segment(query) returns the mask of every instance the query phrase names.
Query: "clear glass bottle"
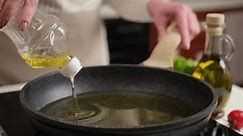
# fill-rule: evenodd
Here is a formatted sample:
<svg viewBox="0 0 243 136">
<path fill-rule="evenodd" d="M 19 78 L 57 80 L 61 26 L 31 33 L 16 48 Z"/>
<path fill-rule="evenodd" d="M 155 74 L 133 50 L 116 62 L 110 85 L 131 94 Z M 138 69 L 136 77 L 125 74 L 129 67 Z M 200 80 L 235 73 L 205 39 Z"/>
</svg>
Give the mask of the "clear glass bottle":
<svg viewBox="0 0 243 136">
<path fill-rule="evenodd" d="M 47 14 L 39 10 L 37 10 L 27 30 L 23 31 L 20 31 L 16 24 L 16 20 L 17 16 L 13 17 L 6 26 L 1 29 L 13 42 L 16 46 L 19 54 L 24 59 L 27 64 L 34 68 L 45 68 L 49 67 L 54 68 L 60 68 L 61 73 L 67 76 L 74 76 L 81 68 L 79 60 L 75 57 L 71 57 L 67 44 L 67 29 L 64 23 L 61 22 L 60 19 L 55 16 Z"/>
<path fill-rule="evenodd" d="M 205 26 L 206 34 L 206 41 L 205 50 L 202 59 L 201 59 L 196 67 L 195 71 L 193 72 L 193 76 L 197 78 L 205 81 L 212 85 L 215 89 L 219 97 L 218 102 L 218 104 L 212 116 L 213 118 L 217 118 L 222 117 L 223 113 L 223 109 L 225 106 L 227 102 L 230 95 L 232 84 L 232 76 L 229 69 L 228 65 L 228 61 L 229 61 L 233 53 L 234 45 L 234 43 L 231 37 L 227 35 L 223 34 L 225 25 L 224 21 L 225 19 L 224 15 L 222 14 L 210 13 L 212 14 L 207 14 Z"/>
</svg>

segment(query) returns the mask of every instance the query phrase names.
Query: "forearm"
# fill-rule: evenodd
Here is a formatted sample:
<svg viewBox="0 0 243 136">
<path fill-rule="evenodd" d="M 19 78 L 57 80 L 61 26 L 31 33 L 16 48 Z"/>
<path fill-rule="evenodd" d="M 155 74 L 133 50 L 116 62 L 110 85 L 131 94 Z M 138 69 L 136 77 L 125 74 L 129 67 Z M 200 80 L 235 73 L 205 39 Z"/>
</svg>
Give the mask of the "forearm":
<svg viewBox="0 0 243 136">
<path fill-rule="evenodd" d="M 149 12 L 148 8 L 147 4 L 148 5 L 149 0 L 106 0 L 104 1 L 108 4 L 117 12 L 118 16 L 127 20 L 139 22 L 151 22 L 152 20 L 152 18 Z"/>
</svg>

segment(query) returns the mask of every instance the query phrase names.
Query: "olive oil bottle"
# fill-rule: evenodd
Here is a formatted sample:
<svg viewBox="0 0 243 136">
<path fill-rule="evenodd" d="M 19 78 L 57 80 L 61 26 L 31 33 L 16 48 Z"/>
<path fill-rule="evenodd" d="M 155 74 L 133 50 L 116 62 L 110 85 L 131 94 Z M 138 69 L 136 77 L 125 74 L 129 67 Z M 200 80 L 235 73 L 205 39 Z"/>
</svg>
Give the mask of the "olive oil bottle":
<svg viewBox="0 0 243 136">
<path fill-rule="evenodd" d="M 211 13 L 212 14 L 207 14 L 205 26 L 206 34 L 206 41 L 205 50 L 202 58 L 199 62 L 195 69 L 195 70 L 192 75 L 197 78 L 205 81 L 212 85 L 215 89 L 218 95 L 218 104 L 212 116 L 214 118 L 218 118 L 222 117 L 223 113 L 224 113 L 223 110 L 227 102 L 230 95 L 232 84 L 232 76 L 229 70 L 229 68 L 227 64 L 228 60 L 231 58 L 233 51 L 234 44 L 232 39 L 228 36 L 223 34 L 225 25 L 224 21 L 224 17 L 225 18 L 223 14 Z"/>
</svg>

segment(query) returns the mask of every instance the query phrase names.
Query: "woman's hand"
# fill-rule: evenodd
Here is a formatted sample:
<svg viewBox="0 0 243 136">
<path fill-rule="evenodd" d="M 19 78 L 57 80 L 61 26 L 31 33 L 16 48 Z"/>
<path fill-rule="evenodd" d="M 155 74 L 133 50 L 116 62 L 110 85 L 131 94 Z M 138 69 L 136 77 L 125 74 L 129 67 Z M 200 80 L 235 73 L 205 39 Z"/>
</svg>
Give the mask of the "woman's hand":
<svg viewBox="0 0 243 136">
<path fill-rule="evenodd" d="M 0 8 L 1 6 L 0 13 L 0 28 L 4 27 L 9 21 L 12 16 L 16 14 L 17 11 L 22 12 L 18 15 L 20 15 L 17 21 L 17 24 L 20 30 L 22 31 L 26 30 L 26 29 L 30 23 L 33 16 L 37 8 L 38 2 L 38 0 L 0 0 Z"/>
<path fill-rule="evenodd" d="M 190 47 L 190 43 L 193 38 L 200 33 L 200 27 L 199 22 L 195 14 L 190 7 L 186 6 L 187 5 L 180 4 L 166 0 L 150 0 L 149 3 L 148 7 L 152 16 L 153 16 L 154 23 L 158 31 L 158 39 L 162 38 L 166 31 L 167 26 L 172 22 L 174 22 L 177 24 L 178 30 L 182 38 L 181 45 L 182 48 L 189 49 Z"/>
</svg>

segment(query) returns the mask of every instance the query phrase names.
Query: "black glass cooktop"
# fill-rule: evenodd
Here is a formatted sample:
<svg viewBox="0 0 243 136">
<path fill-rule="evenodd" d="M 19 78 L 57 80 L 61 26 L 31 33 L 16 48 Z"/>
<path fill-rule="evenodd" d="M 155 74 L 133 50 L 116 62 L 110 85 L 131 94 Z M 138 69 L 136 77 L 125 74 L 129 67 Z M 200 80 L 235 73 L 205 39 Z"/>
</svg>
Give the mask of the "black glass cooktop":
<svg viewBox="0 0 243 136">
<path fill-rule="evenodd" d="M 13 92 L 9 93 L 6 93 L 0 94 L 0 124 L 4 130 L 5 130 L 6 134 L 4 134 L 0 127 L 0 136 L 11 136 L 44 136 L 35 131 L 35 130 L 31 125 L 26 116 L 20 105 L 19 100 L 19 92 Z M 215 122 L 214 120 L 210 120 L 208 124 L 204 129 L 198 136 L 240 136 L 240 135 L 228 128 Z"/>
</svg>

